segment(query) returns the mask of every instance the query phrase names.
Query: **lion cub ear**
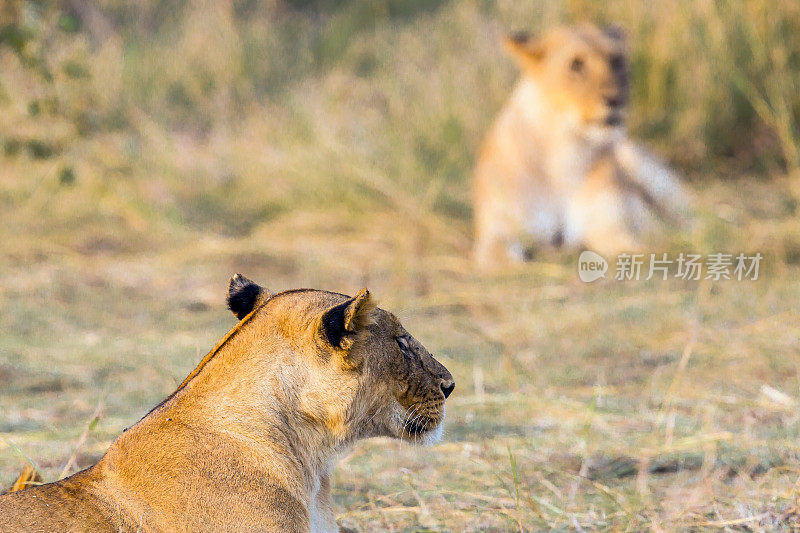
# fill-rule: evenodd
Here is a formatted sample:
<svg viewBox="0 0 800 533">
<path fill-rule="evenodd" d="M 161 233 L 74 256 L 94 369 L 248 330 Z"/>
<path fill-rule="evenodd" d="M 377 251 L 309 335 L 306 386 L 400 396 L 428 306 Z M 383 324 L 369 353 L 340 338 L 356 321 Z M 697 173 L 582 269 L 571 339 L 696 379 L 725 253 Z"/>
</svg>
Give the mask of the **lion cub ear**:
<svg viewBox="0 0 800 533">
<path fill-rule="evenodd" d="M 543 43 L 538 39 L 533 38 L 527 31 L 516 31 L 506 36 L 503 40 L 504 46 L 508 53 L 518 61 L 523 66 L 538 63 L 543 56 L 545 51 Z"/>
<path fill-rule="evenodd" d="M 242 275 L 237 273 L 229 279 L 228 288 L 227 303 L 229 308 L 233 313 L 240 320 L 250 313 L 256 306 L 266 300 L 270 296 L 270 292 Z"/>
<path fill-rule="evenodd" d="M 619 24 L 614 23 L 604 28 L 604 33 L 610 38 L 622 44 L 626 44 L 627 40 L 627 33 L 624 27 Z"/>
<path fill-rule="evenodd" d="M 322 319 L 322 328 L 327 339 L 334 347 L 349 349 L 352 345 L 352 335 L 370 323 L 372 319 L 372 312 L 376 306 L 368 290 L 364 287 L 353 297 L 342 303 L 331 308 L 324 313 Z"/>
</svg>

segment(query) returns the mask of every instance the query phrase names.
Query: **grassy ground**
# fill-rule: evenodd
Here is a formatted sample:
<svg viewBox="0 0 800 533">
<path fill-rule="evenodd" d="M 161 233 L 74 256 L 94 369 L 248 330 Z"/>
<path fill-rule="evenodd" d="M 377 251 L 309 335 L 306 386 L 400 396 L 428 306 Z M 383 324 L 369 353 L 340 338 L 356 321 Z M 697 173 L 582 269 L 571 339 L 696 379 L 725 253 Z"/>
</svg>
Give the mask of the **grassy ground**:
<svg viewBox="0 0 800 533">
<path fill-rule="evenodd" d="M 304 2 L 194 3 L 184 12 L 161 11 L 163 2 L 141 1 L 141 14 L 114 2 L 100 2 L 112 28 L 80 26 L 54 2 L 16 2 L 22 13 L 0 14 L 0 24 L 22 30 L 24 46 L 0 31 L 0 444 L 0 485 L 7 486 L 30 457 L 49 480 L 97 461 L 113 438 L 171 392 L 235 321 L 224 308 L 225 281 L 236 270 L 274 290 L 310 286 L 352 293 L 365 285 L 448 367 L 456 378 L 443 444 L 424 449 L 381 439 L 362 443 L 335 469 L 334 496 L 341 522 L 364 531 L 462 531 L 727 528 L 752 530 L 800 527 L 799 325 L 800 224 L 789 178 L 795 166 L 798 55 L 797 8 L 792 2 L 732 2 L 726 11 L 707 3 L 668 2 L 660 8 L 619 0 L 597 14 L 589 2 L 534 3 L 524 8 L 506 2 L 322 2 L 313 14 L 296 8 Z M 468 180 L 474 149 L 513 80 L 514 71 L 495 43 L 500 30 L 584 18 L 622 20 L 632 33 L 635 83 L 632 129 L 689 175 L 697 199 L 698 223 L 662 251 L 759 252 L 765 255 L 758 281 L 581 282 L 573 255 L 542 257 L 535 263 L 491 274 L 474 273 L 466 257 L 471 240 Z"/>
<path fill-rule="evenodd" d="M 96 244 L 79 253 L 53 253 L 34 261 L 6 256 L 0 274 L 2 293 L 0 381 L 0 478 L 8 485 L 29 456 L 50 480 L 57 478 L 71 455 L 77 453 L 76 468 L 97 460 L 113 438 L 166 396 L 235 320 L 224 308 L 224 286 L 229 273 L 240 270 L 276 290 L 306 285 L 351 292 L 366 284 L 451 369 L 459 386 L 450 401 L 445 442 L 428 450 L 383 440 L 362 443 L 337 467 L 334 496 L 343 523 L 370 529 L 492 530 L 562 528 L 625 528 L 735 525 L 769 528 L 795 520 L 800 432 L 797 326 L 798 268 L 768 252 L 759 281 L 583 283 L 577 280 L 574 257 L 542 262 L 494 275 L 474 275 L 460 250 L 433 235 L 421 244 L 411 231 L 398 232 L 396 217 L 377 211 L 357 224 L 343 211 L 286 214 L 259 225 L 247 237 L 197 236 L 181 246 L 145 253 L 127 253 Z M 765 250 L 764 234 L 796 238 L 800 222 L 767 214 L 741 216 L 725 230 L 734 250 Z M 738 212 L 740 196 L 719 185 L 705 195 L 708 208 Z M 778 195 L 775 184 L 740 184 L 753 194 Z M 100 404 L 103 412 L 83 443 L 79 441 Z"/>
</svg>

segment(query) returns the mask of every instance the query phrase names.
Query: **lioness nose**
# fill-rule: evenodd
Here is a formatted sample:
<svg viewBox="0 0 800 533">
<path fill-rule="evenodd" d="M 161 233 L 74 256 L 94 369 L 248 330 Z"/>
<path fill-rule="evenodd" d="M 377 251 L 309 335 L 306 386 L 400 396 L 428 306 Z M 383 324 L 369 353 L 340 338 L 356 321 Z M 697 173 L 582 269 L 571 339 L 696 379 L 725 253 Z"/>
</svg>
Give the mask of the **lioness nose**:
<svg viewBox="0 0 800 533">
<path fill-rule="evenodd" d="M 445 398 L 448 398 L 449 396 L 452 392 L 454 390 L 455 384 L 453 380 L 444 380 L 440 385 Z"/>
</svg>

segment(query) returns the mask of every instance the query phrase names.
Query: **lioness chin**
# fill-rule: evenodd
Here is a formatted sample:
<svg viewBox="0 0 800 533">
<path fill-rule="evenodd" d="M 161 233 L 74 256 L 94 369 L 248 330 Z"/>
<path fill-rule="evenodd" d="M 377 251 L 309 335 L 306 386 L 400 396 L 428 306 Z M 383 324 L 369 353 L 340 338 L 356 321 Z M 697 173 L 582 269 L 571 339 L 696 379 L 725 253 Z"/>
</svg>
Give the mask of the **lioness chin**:
<svg viewBox="0 0 800 533">
<path fill-rule="evenodd" d="M 445 414 L 445 402 L 455 386 L 451 374 L 388 312 L 375 306 L 366 288 L 353 297 L 325 291 L 302 289 L 273 294 L 238 274 L 229 281 L 228 306 L 240 320 L 169 397 L 115 440 L 99 463 L 62 480 L 0 496 L 0 531 L 338 531 L 330 497 L 330 475 L 335 457 L 363 437 L 386 436 L 429 445 L 439 439 Z"/>
</svg>

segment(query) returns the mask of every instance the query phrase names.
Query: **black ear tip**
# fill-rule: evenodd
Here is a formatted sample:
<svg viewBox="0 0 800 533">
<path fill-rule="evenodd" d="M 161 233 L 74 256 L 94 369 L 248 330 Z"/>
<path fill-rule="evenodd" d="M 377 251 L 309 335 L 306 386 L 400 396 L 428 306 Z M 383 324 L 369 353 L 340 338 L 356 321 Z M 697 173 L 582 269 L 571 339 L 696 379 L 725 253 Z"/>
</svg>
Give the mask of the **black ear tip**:
<svg viewBox="0 0 800 533">
<path fill-rule="evenodd" d="M 252 311 L 262 291 L 261 287 L 247 278 L 238 273 L 229 279 L 227 300 L 228 306 L 237 318 L 241 319 Z"/>
<path fill-rule="evenodd" d="M 530 34 L 526 31 L 522 30 L 518 30 L 510 33 L 507 37 L 509 41 L 515 44 L 520 45 L 526 44 L 530 39 Z"/>
<path fill-rule="evenodd" d="M 615 23 L 605 27 L 605 34 L 614 39 L 620 41 L 624 41 L 627 37 L 627 33 L 624 27 L 619 24 Z"/>
<path fill-rule="evenodd" d="M 241 274 L 236 272 L 230 279 L 228 285 L 229 291 L 235 288 L 239 288 L 243 286 L 253 282 Z"/>
</svg>

